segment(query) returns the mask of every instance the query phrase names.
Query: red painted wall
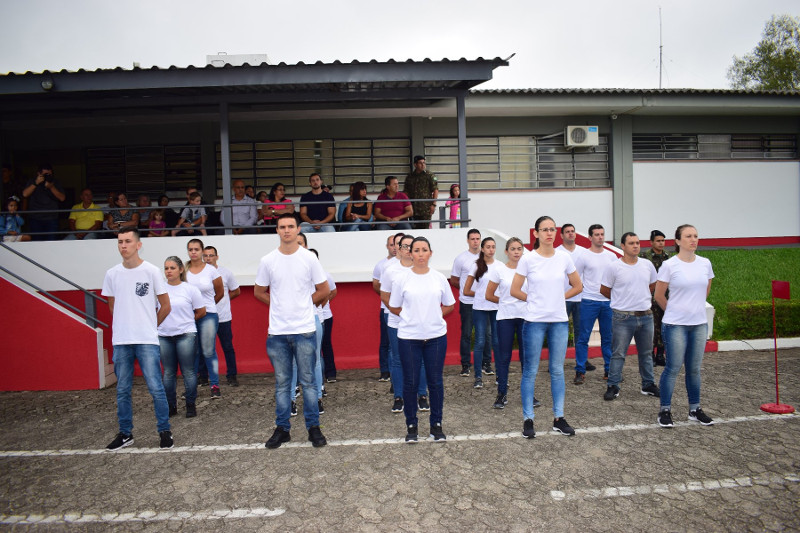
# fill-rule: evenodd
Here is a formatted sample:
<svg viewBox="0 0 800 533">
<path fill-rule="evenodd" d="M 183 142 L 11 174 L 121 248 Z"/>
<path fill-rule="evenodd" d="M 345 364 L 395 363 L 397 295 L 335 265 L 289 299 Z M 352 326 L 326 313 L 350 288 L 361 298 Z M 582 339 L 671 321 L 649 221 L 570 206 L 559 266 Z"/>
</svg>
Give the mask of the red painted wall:
<svg viewBox="0 0 800 533">
<path fill-rule="evenodd" d="M 99 374 L 97 356 L 97 333 L 85 324 L 76 320 L 7 281 L 0 278 L 0 298 L 6 311 L 3 317 L 4 324 L 0 332 L 0 344 L 2 351 L 0 358 L 0 390 L 8 391 L 31 390 L 70 390 L 95 389 L 99 387 Z M 82 294 L 80 295 L 78 309 L 83 308 Z"/>
</svg>

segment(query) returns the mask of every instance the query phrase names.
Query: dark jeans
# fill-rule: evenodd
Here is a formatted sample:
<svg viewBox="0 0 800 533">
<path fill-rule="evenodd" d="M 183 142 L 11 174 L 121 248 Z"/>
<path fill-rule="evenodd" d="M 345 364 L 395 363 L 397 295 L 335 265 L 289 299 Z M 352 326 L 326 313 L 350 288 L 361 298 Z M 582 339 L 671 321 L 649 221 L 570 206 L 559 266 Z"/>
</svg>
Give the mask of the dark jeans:
<svg viewBox="0 0 800 533">
<path fill-rule="evenodd" d="M 323 360 L 325 378 L 335 378 L 337 373 L 334 358 L 334 353 L 332 345 L 332 339 L 333 317 L 326 319 L 323 323 L 323 332 L 321 349 Z"/>
<path fill-rule="evenodd" d="M 496 373 L 498 384 L 498 394 L 507 394 L 508 378 L 510 363 L 512 355 L 513 343 L 515 335 L 519 346 L 519 354 L 520 362 L 524 361 L 524 345 L 522 335 L 522 328 L 524 323 L 524 319 L 520 318 L 514 319 L 505 319 L 497 321 L 497 328 L 499 344 L 499 350 L 495 354 Z"/>
<path fill-rule="evenodd" d="M 233 343 L 232 321 L 227 321 L 225 322 L 220 322 L 218 325 L 217 335 L 224 353 L 226 364 L 226 377 L 232 377 L 237 375 L 236 355 Z M 203 366 L 205 369 L 205 365 L 203 361 Z"/>
<path fill-rule="evenodd" d="M 580 327 L 581 307 L 581 301 L 566 301 L 566 307 L 568 320 L 571 314 L 572 318 L 572 332 L 573 334 L 572 345 L 575 346 L 577 342 Z"/>
<path fill-rule="evenodd" d="M 380 310 L 380 333 L 379 356 L 379 367 L 381 373 L 390 372 L 389 365 L 389 352 L 390 348 L 389 343 L 389 339 L 387 333 L 387 316 L 382 307 Z"/>
<path fill-rule="evenodd" d="M 430 424 L 433 425 L 442 421 L 444 391 L 443 386 L 443 368 L 447 345 L 447 337 L 444 335 L 438 338 L 422 340 L 399 339 L 399 348 L 404 375 L 403 397 L 406 425 L 418 425 L 417 413 L 418 407 L 418 393 L 421 367 L 424 361 L 428 386 L 430 405 Z"/>
</svg>

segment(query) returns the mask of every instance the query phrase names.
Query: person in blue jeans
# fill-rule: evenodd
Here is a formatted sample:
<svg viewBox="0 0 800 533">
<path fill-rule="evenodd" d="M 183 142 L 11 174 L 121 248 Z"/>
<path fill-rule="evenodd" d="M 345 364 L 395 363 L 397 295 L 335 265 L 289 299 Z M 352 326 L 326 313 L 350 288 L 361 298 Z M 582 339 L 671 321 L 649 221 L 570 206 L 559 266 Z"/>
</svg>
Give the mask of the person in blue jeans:
<svg viewBox="0 0 800 533">
<path fill-rule="evenodd" d="M 218 270 L 223 281 L 223 297 L 217 302 L 218 320 L 217 336 L 223 350 L 226 366 L 226 379 L 228 386 L 239 387 L 235 348 L 233 342 L 232 317 L 231 302 L 241 294 L 241 290 L 237 281 L 231 271 L 225 267 L 217 264 L 218 258 L 218 250 L 213 246 L 205 246 L 203 250 L 203 260 Z"/>
<path fill-rule="evenodd" d="M 416 237 L 411 244 L 413 264 L 404 276 L 400 276 L 393 281 L 390 299 L 387 306 L 392 313 L 400 317 L 398 332 L 398 341 L 404 376 L 403 390 L 406 425 L 406 443 L 414 443 L 418 441 L 417 395 L 421 366 L 425 366 L 430 399 L 430 438 L 435 442 L 443 442 L 447 440 L 442 428 L 444 394 L 443 379 L 443 370 L 447 344 L 447 327 L 444 317 L 453 311 L 456 302 L 446 277 L 428 266 L 433 252 L 427 239 L 423 237 Z"/>
<path fill-rule="evenodd" d="M 520 259 L 510 290 L 511 296 L 526 302 L 525 319 L 522 332 L 525 358 L 521 385 L 521 394 L 523 417 L 523 438 L 534 438 L 534 387 L 544 340 L 547 338 L 549 354 L 549 367 L 554 417 L 552 429 L 564 435 L 573 436 L 575 431 L 564 418 L 564 397 L 565 393 L 564 366 L 568 337 L 568 324 L 565 301 L 582 290 L 582 285 L 576 269 L 569 254 L 554 249 L 556 226 L 554 220 L 546 215 L 536 219 L 534 233 L 535 239 L 534 250 Z M 564 292 L 563 282 L 565 274 L 569 277 L 570 289 Z M 527 280 L 527 292 L 521 289 Z"/>
<path fill-rule="evenodd" d="M 591 239 L 591 247 L 583 252 L 576 264 L 583 286 L 583 291 L 581 296 L 580 323 L 576 345 L 576 375 L 573 383 L 577 385 L 583 384 L 588 360 L 588 344 L 595 321 L 599 322 L 601 341 L 601 349 L 604 362 L 604 379 L 608 379 L 612 349 L 612 316 L 610 304 L 610 300 L 600 293 L 600 288 L 602 277 L 607 267 L 617 259 L 616 254 L 604 249 L 605 235 L 603 227 L 598 224 L 594 224 L 589 227 L 588 233 Z"/>
<path fill-rule="evenodd" d="M 266 347 L 268 356 L 275 372 L 276 429 L 265 445 L 268 449 L 274 449 L 291 440 L 290 431 L 291 404 L 294 392 L 292 385 L 292 373 L 296 366 L 298 380 L 303 390 L 303 411 L 309 440 L 314 447 L 326 446 L 327 442 L 319 426 L 319 410 L 317 392 L 314 386 L 314 369 L 317 357 L 317 336 L 314 307 L 327 300 L 330 290 L 326 275 L 319 261 L 313 253 L 301 247 L 298 241 L 299 227 L 293 214 L 287 213 L 279 216 L 276 225 L 280 241 L 279 247 L 262 258 L 257 271 L 254 287 L 254 298 L 269 306 L 269 323 Z"/>
<path fill-rule="evenodd" d="M 495 270 L 497 264 L 494 259 L 496 248 L 495 240 L 491 236 L 482 240 L 478 258 L 472 266 L 466 280 L 463 290 L 463 295 L 473 297 L 472 315 L 475 329 L 475 338 L 473 354 L 475 369 L 475 375 L 474 388 L 483 388 L 482 371 L 488 368 L 484 356 L 488 344 L 490 353 L 494 351 L 495 357 L 499 349 L 499 344 L 497 328 L 497 314 L 498 304 L 486 299 L 486 290 L 490 277 L 489 273 Z M 489 361 L 488 369 L 492 369 Z"/>
<path fill-rule="evenodd" d="M 666 366 L 660 378 L 660 410 L 657 421 L 661 427 L 674 427 L 671 412 L 671 400 L 676 380 L 681 367 L 685 365 L 685 380 L 689 404 L 688 420 L 711 426 L 713 421 L 700 406 L 701 368 L 706 343 L 708 327 L 705 305 L 714 275 L 709 259 L 695 255 L 699 240 L 696 228 L 690 225 L 681 225 L 675 231 L 676 255 L 664 262 L 658 272 L 655 293 L 655 301 L 664 311 L 662 329 L 666 355 Z M 666 298 L 667 289 L 670 296 Z"/>
<path fill-rule="evenodd" d="M 114 369 L 117 380 L 117 412 L 119 431 L 114 439 L 106 448 L 113 451 L 133 444 L 133 429 L 132 390 L 134 362 L 138 361 L 153 401 L 161 449 L 172 448 L 174 443 L 169 421 L 169 410 L 161 375 L 159 340 L 157 327 L 170 313 L 171 307 L 165 281 L 159 269 L 153 265 L 141 259 L 138 252 L 142 244 L 136 227 L 122 229 L 116 238 L 122 262 L 108 270 L 103 281 L 102 295 L 107 297 L 112 319 L 112 337 Z"/>
</svg>

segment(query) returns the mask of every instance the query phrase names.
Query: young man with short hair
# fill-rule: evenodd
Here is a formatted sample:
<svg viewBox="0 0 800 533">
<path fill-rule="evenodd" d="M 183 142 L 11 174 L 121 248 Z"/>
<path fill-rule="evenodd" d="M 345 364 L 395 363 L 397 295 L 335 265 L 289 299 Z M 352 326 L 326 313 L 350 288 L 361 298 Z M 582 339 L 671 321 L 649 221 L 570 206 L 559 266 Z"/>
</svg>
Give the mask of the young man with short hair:
<svg viewBox="0 0 800 533">
<path fill-rule="evenodd" d="M 162 381 L 160 351 L 157 327 L 166 317 L 171 309 L 163 274 L 157 267 L 141 259 L 138 253 L 142 245 L 137 227 L 123 227 L 117 237 L 118 248 L 123 262 L 107 270 L 101 294 L 107 298 L 112 317 L 112 336 L 114 369 L 117 380 L 117 409 L 119 432 L 115 439 L 107 446 L 107 450 L 117 450 L 133 444 L 132 398 L 131 393 L 133 381 L 134 361 L 138 361 L 153 401 L 160 441 L 160 448 L 173 448 L 173 439 L 170 429 L 168 404 Z"/>
<path fill-rule="evenodd" d="M 562 244 L 555 249 L 562 250 L 570 254 L 579 272 L 582 269 L 580 263 L 582 254 L 586 252 L 586 249 L 576 244 L 576 231 L 574 225 L 570 223 L 565 223 L 561 229 Z M 572 317 L 573 333 L 573 346 L 577 341 L 580 324 L 580 310 L 582 293 L 579 293 L 575 296 L 570 298 L 566 301 L 567 317 Z M 585 371 L 593 371 L 597 368 L 586 359 Z M 571 288 L 567 277 L 565 277 L 565 291 Z M 585 379 L 581 375 L 580 380 Z"/>
<path fill-rule="evenodd" d="M 389 381 L 390 377 L 389 358 L 390 346 L 386 327 L 388 310 L 386 309 L 385 304 L 381 300 L 380 311 L 380 317 L 379 366 L 380 374 L 379 381 Z M 386 268 L 395 257 L 396 252 L 395 241 L 395 235 L 389 235 L 385 244 L 388 253 L 387 257 L 381 259 L 375 266 L 373 270 L 372 283 L 373 290 L 380 296 L 380 280 L 383 273 Z"/>
<path fill-rule="evenodd" d="M 236 355 L 233 343 L 232 320 L 231 301 L 239 296 L 241 292 L 239 285 L 232 272 L 225 267 L 217 264 L 218 258 L 217 249 L 213 246 L 206 246 L 203 251 L 203 259 L 205 263 L 209 264 L 217 269 L 223 282 L 223 298 L 216 303 L 219 320 L 217 335 L 224 353 L 226 364 L 226 376 L 228 385 L 235 387 L 239 386 L 237 375 Z"/>
</svg>

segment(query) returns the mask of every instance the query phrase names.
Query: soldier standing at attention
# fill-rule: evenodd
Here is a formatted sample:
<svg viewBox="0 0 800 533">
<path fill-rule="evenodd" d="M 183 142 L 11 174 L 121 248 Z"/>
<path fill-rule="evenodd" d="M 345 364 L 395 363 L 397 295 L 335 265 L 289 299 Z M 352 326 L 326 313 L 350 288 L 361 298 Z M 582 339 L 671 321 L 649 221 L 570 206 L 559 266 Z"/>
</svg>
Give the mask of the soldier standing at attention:
<svg viewBox="0 0 800 533">
<path fill-rule="evenodd" d="M 407 175 L 405 180 L 403 192 L 412 200 L 431 199 L 436 200 L 438 197 L 438 185 L 437 178 L 431 173 L 426 170 L 426 162 L 424 156 L 416 155 L 414 158 L 414 170 Z M 435 210 L 436 206 L 436 202 L 434 201 L 429 204 L 426 202 L 412 202 L 413 206 L 413 211 L 414 229 L 429 229 L 431 217 Z"/>
<path fill-rule="evenodd" d="M 658 272 L 663 262 L 672 257 L 665 248 L 665 237 L 664 233 L 658 230 L 652 230 L 650 236 L 651 248 L 639 254 L 639 257 L 650 261 Z M 653 360 L 655 366 L 665 366 L 666 362 L 663 339 L 661 333 L 661 325 L 664 312 L 658 305 L 653 297 L 652 306 L 654 325 L 653 348 Z M 668 290 L 665 294 L 665 298 L 669 297 Z"/>
</svg>

